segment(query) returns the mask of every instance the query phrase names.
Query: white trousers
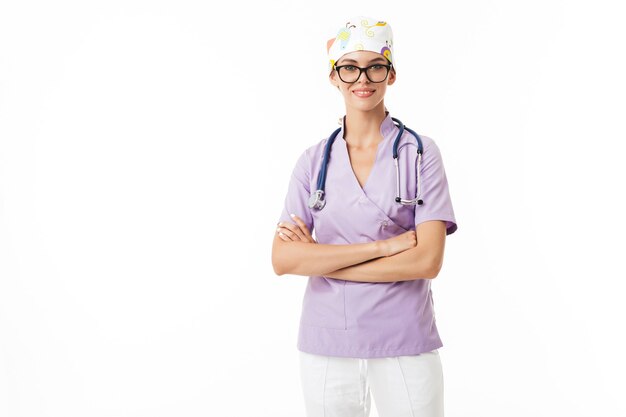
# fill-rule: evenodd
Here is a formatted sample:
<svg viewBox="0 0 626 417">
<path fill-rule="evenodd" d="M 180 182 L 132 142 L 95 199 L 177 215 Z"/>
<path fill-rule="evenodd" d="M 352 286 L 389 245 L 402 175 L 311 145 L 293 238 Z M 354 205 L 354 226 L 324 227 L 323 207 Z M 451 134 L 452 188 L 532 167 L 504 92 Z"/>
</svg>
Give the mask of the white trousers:
<svg viewBox="0 0 626 417">
<path fill-rule="evenodd" d="M 371 404 L 370 389 L 375 402 L 379 417 L 443 417 L 443 374 L 439 353 L 436 349 L 422 354 L 368 359 L 338 357 L 317 355 L 299 351 L 300 373 L 307 417 L 369 417 Z"/>
</svg>

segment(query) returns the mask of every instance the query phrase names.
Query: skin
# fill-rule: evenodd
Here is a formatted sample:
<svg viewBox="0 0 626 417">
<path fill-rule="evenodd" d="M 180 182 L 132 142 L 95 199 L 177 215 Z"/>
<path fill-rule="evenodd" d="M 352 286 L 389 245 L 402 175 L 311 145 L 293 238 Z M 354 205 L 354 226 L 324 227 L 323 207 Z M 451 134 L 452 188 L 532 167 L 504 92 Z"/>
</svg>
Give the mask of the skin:
<svg viewBox="0 0 626 417">
<path fill-rule="evenodd" d="M 283 222 L 278 224 L 272 245 L 272 262 L 275 273 L 306 276 L 318 275 L 352 281 L 367 282 L 388 282 L 436 278 L 442 266 L 446 234 L 445 221 L 436 220 L 420 223 L 416 228 L 389 239 L 365 243 L 336 245 L 332 244 L 320 244 L 315 241 L 302 219 L 292 215 L 293 223 Z M 385 89 L 397 80 L 393 67 L 385 81 L 378 83 L 370 82 L 363 72 L 358 80 L 352 83 L 344 83 L 333 69 L 329 75 L 329 81 L 342 94 L 346 109 L 346 119 L 344 135 L 354 173 L 361 186 L 366 182 L 374 162 L 378 144 L 383 138 L 380 132 L 380 125 L 386 116 L 384 102 Z M 352 64 L 363 68 L 378 62 L 385 64 L 389 62 L 382 55 L 371 51 L 356 51 L 341 56 L 336 65 Z M 352 91 L 360 88 L 375 89 L 374 94 L 367 98 L 357 97 Z"/>
</svg>

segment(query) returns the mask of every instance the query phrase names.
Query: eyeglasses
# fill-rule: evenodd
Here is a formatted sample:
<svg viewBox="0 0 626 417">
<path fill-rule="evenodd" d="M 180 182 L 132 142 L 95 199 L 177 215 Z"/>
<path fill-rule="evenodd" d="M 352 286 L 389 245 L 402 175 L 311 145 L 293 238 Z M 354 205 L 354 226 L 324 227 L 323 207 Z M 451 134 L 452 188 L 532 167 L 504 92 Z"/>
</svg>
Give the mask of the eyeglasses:
<svg viewBox="0 0 626 417">
<path fill-rule="evenodd" d="M 339 77 L 343 82 L 350 83 L 357 81 L 360 77 L 363 71 L 365 71 L 366 76 L 370 82 L 377 83 L 383 82 L 386 79 L 392 65 L 376 64 L 370 66 L 363 68 L 352 65 L 343 65 L 334 67 L 337 71 Z"/>
</svg>

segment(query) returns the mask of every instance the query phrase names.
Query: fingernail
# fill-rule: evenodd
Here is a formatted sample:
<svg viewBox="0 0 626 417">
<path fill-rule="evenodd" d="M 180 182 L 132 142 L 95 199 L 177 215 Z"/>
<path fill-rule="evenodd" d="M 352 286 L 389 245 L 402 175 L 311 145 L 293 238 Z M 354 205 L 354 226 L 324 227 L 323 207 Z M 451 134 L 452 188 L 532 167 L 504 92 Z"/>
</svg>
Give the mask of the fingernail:
<svg viewBox="0 0 626 417">
<path fill-rule="evenodd" d="M 293 219 L 295 216 L 295 214 L 290 214 L 290 215 Z"/>
<path fill-rule="evenodd" d="M 280 228 L 277 228 L 276 231 L 280 232 Z"/>
</svg>

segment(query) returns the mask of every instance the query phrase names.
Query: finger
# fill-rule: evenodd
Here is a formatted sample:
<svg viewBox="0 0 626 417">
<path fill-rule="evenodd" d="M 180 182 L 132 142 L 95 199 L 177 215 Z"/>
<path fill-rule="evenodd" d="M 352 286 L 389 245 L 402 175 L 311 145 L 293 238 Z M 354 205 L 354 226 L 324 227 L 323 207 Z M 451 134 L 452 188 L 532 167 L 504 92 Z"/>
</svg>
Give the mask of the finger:
<svg viewBox="0 0 626 417">
<path fill-rule="evenodd" d="M 293 224 L 288 222 L 281 222 L 280 221 L 279 226 L 286 230 L 282 230 L 282 232 L 287 234 L 294 239 L 294 238 L 297 240 L 308 241 L 307 237 L 305 235 L 300 229 L 300 228 L 297 224 Z"/>
<path fill-rule="evenodd" d="M 292 241 L 291 237 L 287 234 L 284 232 L 292 233 L 287 229 L 283 228 L 279 226 L 279 227 L 276 228 L 276 232 L 280 239 L 281 239 L 284 241 Z M 277 225 L 280 225 L 281 223 L 282 222 L 278 222 Z"/>
<path fill-rule="evenodd" d="M 296 222 L 308 240 L 309 241 L 314 241 L 309 230 L 307 226 L 302 219 L 295 215 L 292 215 L 292 217 Z"/>
<path fill-rule="evenodd" d="M 276 230 L 280 233 L 281 233 L 286 236 L 292 241 L 300 241 L 301 239 L 298 235 L 289 229 L 285 227 L 280 227 Z"/>
<path fill-rule="evenodd" d="M 292 241 L 294 241 L 311 242 L 302 234 L 297 234 L 286 228 L 283 227 L 279 228 L 282 233 L 290 237 Z"/>
<path fill-rule="evenodd" d="M 290 237 L 279 231 L 280 232 L 277 232 L 280 239 L 284 241 L 292 241 L 292 239 Z"/>
</svg>

